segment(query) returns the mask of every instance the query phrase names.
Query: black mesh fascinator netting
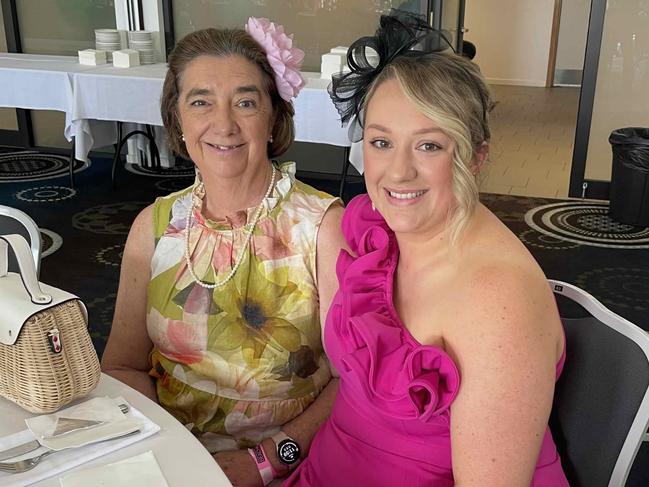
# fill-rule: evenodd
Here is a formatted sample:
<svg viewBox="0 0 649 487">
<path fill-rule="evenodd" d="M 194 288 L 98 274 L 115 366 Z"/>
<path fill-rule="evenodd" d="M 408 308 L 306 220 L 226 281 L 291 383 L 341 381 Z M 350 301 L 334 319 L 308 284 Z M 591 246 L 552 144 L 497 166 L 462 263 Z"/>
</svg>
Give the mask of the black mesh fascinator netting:
<svg viewBox="0 0 649 487">
<path fill-rule="evenodd" d="M 374 36 L 361 37 L 350 46 L 347 57 L 350 72 L 334 74 L 328 92 L 341 117 L 343 125 L 349 122 L 349 138 L 353 143 L 362 140 L 362 126 L 360 118 L 368 89 L 377 75 L 398 56 L 416 56 L 432 52 L 437 52 L 453 48 L 449 41 L 449 33 L 433 29 L 421 16 L 398 10 L 392 10 L 390 14 L 381 16 L 379 27 Z"/>
</svg>

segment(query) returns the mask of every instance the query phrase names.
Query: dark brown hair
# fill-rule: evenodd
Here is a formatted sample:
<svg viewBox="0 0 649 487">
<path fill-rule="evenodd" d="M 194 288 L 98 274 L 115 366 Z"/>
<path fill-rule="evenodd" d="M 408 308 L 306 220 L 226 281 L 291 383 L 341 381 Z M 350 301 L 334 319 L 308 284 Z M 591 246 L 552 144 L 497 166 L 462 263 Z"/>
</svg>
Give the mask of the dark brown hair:
<svg viewBox="0 0 649 487">
<path fill-rule="evenodd" d="M 207 55 L 221 57 L 238 55 L 258 66 L 262 72 L 264 88 L 270 96 L 274 117 L 274 125 L 271 132 L 274 141 L 268 143 L 268 158 L 274 158 L 286 152 L 294 140 L 294 125 L 293 121 L 294 109 L 292 103 L 283 99 L 279 95 L 274 78 L 274 73 L 261 46 L 248 34 L 242 29 L 219 29 L 210 28 L 192 32 L 181 39 L 170 54 L 168 60 L 168 69 L 165 79 L 161 99 L 161 117 L 166 130 L 168 146 L 175 152 L 185 158 L 191 159 L 181 138 L 182 133 L 178 113 L 178 101 L 181 78 L 188 64 L 199 56 Z"/>
</svg>

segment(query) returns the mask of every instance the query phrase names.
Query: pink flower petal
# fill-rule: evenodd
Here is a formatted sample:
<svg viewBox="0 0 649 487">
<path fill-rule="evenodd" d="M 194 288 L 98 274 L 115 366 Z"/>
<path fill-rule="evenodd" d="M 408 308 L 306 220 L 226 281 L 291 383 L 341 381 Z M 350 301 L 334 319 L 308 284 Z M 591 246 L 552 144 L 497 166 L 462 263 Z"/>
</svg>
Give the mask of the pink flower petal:
<svg viewBox="0 0 649 487">
<path fill-rule="evenodd" d="M 281 97 L 287 101 L 296 96 L 300 90 L 306 83 L 299 71 L 304 58 L 304 51 L 293 47 L 293 35 L 287 35 L 282 25 L 271 22 L 267 19 L 250 17 L 245 27 L 246 32 L 258 42 L 266 53 L 270 64 L 274 71 L 278 91 Z"/>
</svg>

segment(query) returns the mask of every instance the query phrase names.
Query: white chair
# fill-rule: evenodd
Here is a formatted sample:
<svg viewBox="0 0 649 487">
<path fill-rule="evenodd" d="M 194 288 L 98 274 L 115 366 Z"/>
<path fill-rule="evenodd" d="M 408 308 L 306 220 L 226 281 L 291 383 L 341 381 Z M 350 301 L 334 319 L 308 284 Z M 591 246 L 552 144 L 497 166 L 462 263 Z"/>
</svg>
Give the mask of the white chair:
<svg viewBox="0 0 649 487">
<path fill-rule="evenodd" d="M 22 211 L 8 206 L 0 205 L 0 234 L 19 234 L 26 238 L 30 245 L 37 272 L 39 276 L 40 269 L 41 247 L 41 235 L 38 227 L 32 218 Z M 9 258 L 9 269 L 17 270 L 17 265 L 12 254 Z"/>
<path fill-rule="evenodd" d="M 562 318 L 566 337 L 566 362 L 562 375 L 557 383 L 550 422 L 550 427 L 571 487 L 623 487 L 649 425 L 649 336 L 640 328 L 611 311 L 588 293 L 570 284 L 549 279 L 561 312 L 562 304 L 572 306 L 576 303 L 586 310 L 588 316 L 577 318 Z M 566 303 L 559 295 L 569 299 Z"/>
</svg>

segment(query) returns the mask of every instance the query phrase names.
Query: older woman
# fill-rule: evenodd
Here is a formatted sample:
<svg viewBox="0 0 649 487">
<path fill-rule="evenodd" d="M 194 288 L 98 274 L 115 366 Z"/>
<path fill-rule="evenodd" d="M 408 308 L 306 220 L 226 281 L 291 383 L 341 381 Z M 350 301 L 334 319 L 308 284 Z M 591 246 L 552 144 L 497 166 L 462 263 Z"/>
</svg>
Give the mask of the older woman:
<svg viewBox="0 0 649 487">
<path fill-rule="evenodd" d="M 383 17 L 375 38 L 363 38 L 352 46 L 352 73 L 334 80 L 331 92 L 345 120 L 356 114 L 361 120 L 367 193 L 351 201 L 344 213 L 343 230 L 354 255 L 343 252 L 338 260 L 339 290 L 333 301 L 324 330 L 326 350 L 340 376 L 340 386 L 332 414 L 312 443 L 309 457 L 283 486 L 343 485 L 464 487 L 527 486 L 568 486 L 548 427 L 554 384 L 564 361 L 564 338 L 554 299 L 543 273 L 521 242 L 479 201 L 475 177 L 488 154 L 490 94 L 478 68 L 465 58 L 444 52 L 430 52 L 431 46 L 440 46 L 435 32 L 415 17 Z M 380 53 L 378 66 L 368 63 L 363 53 L 368 45 Z"/>
<path fill-rule="evenodd" d="M 336 389 L 321 342 L 320 316 L 327 311 L 335 288 L 334 261 L 342 242 L 339 228 L 342 211 L 339 200 L 295 180 L 295 164 L 274 165 L 270 159 L 285 152 L 294 139 L 292 99 L 304 83 L 297 69 L 304 53 L 294 48 L 282 28 L 262 19 L 250 19 L 246 31 L 205 29 L 182 38 L 169 57 L 169 69 L 164 83 L 161 112 L 171 148 L 196 164 L 197 176 L 194 186 L 159 199 L 142 211 L 133 224 L 125 248 L 113 326 L 103 359 L 103 370 L 156 400 L 196 434 L 214 455 L 234 484 L 250 485 L 267 484 L 307 453 L 312 435 L 327 415 Z M 291 452 L 278 457 L 277 446 L 283 441 Z"/>
</svg>

